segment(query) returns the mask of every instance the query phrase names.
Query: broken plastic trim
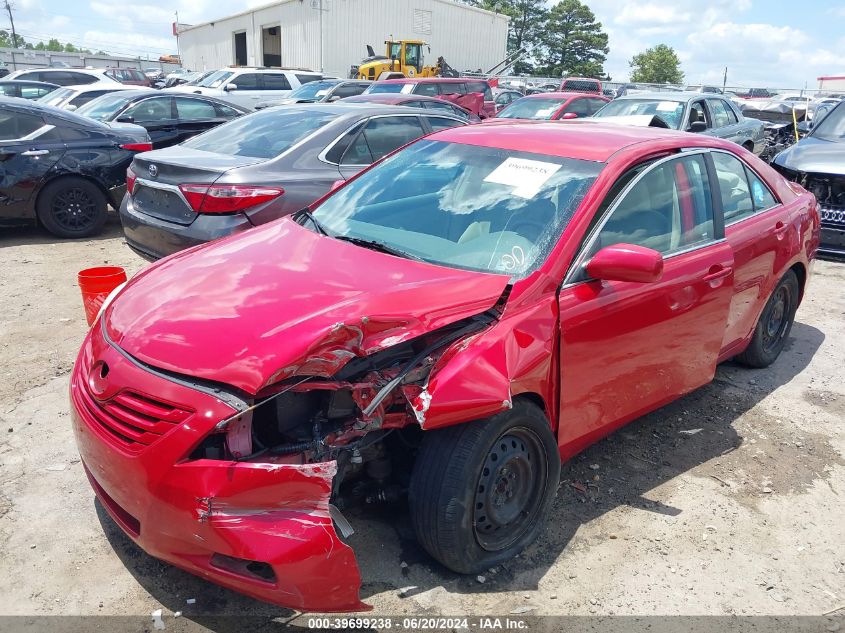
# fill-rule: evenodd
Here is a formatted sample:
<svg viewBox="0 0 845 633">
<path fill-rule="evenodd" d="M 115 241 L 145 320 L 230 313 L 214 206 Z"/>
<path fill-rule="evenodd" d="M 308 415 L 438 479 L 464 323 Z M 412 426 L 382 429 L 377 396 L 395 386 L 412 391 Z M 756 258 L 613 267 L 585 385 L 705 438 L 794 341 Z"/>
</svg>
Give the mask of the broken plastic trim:
<svg viewBox="0 0 845 633">
<path fill-rule="evenodd" d="M 466 336 L 481 330 L 490 325 L 496 318 L 488 313 L 483 313 L 472 318 L 472 322 L 429 345 L 409 361 L 403 369 L 390 381 L 382 387 L 369 404 L 363 411 L 365 417 L 370 417 L 384 399 L 401 383 L 408 374 L 412 371 L 429 355 L 436 350 L 446 346 Z"/>
</svg>

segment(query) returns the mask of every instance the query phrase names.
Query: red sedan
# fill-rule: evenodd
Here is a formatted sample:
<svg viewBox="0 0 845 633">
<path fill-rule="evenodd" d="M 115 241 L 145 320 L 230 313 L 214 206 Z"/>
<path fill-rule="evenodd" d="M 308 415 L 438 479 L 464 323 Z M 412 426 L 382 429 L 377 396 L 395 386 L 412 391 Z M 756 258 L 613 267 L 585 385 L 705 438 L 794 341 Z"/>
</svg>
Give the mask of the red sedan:
<svg viewBox="0 0 845 633">
<path fill-rule="evenodd" d="M 495 119 L 555 120 L 562 119 L 573 119 L 591 116 L 611 100 L 599 95 L 571 92 L 550 92 L 528 95 L 516 100 L 496 114 Z"/>
<path fill-rule="evenodd" d="M 83 344 L 71 380 L 73 424 L 82 461 L 98 499 L 124 531 L 148 553 L 227 587 L 267 601 L 303 610 L 333 611 L 367 609 L 358 596 L 360 577 L 340 500 L 396 500 L 407 491 L 412 522 L 421 545 L 439 562 L 458 573 L 478 573 L 514 556 L 538 536 L 557 490 L 561 462 L 627 422 L 711 381 L 718 363 L 733 357 L 752 367 L 766 367 L 781 354 L 807 283 L 819 239 L 819 218 L 814 197 L 735 144 L 702 135 L 586 122 L 522 123 L 462 127 L 437 132 L 384 159 L 297 215 L 160 260 L 113 294 Z"/>
</svg>

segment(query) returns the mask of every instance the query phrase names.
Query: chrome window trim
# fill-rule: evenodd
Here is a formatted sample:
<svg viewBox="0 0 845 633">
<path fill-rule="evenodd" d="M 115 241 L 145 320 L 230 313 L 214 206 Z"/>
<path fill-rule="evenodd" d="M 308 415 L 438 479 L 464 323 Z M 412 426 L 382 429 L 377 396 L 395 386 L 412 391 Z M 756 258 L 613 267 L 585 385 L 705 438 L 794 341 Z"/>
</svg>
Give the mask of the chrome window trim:
<svg viewBox="0 0 845 633">
<path fill-rule="evenodd" d="M 576 273 L 581 271 L 586 263 L 587 256 L 601 231 L 615 212 L 620 204 L 640 181 L 653 170 L 668 162 L 685 158 L 691 156 L 700 155 L 704 156 L 710 153 L 710 148 L 682 148 L 681 152 L 658 159 L 629 182 L 590 233 L 581 249 L 576 256 L 572 265 L 564 278 L 561 289 L 572 287 L 591 280 L 572 280 Z M 662 256 L 665 260 L 725 241 L 724 237 L 689 246 Z M 715 223 L 715 209 L 713 209 L 713 218 Z"/>
<path fill-rule="evenodd" d="M 14 142 L 29 141 L 37 139 L 40 136 L 54 129 L 57 126 L 50 124 L 45 124 L 38 128 L 29 134 L 22 137 L 15 138 L 9 139 L 0 139 L 0 142 Z"/>
</svg>

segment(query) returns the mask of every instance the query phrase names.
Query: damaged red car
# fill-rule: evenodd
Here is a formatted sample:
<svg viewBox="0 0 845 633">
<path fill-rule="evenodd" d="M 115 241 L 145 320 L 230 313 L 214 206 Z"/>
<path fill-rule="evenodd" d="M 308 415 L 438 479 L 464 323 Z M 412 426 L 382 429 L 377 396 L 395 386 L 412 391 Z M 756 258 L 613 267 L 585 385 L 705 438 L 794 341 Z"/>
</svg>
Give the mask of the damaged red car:
<svg viewBox="0 0 845 633">
<path fill-rule="evenodd" d="M 412 143 L 292 217 L 170 256 L 143 270 L 110 297 L 82 346 L 71 380 L 73 423 L 82 463 L 99 500 L 117 524 L 147 553 L 219 584 L 272 603 L 309 611 L 362 610 L 359 570 L 347 537 L 354 526 L 341 511 L 362 497 L 371 501 L 407 499 L 417 539 L 433 558 L 458 573 L 477 573 L 514 556 L 537 537 L 557 490 L 561 462 L 630 420 L 710 382 L 718 363 L 732 357 L 761 368 L 778 358 L 805 290 L 820 233 L 815 198 L 739 147 L 727 141 L 678 132 L 575 121 L 572 125 L 512 123 L 444 130 Z"/>
</svg>

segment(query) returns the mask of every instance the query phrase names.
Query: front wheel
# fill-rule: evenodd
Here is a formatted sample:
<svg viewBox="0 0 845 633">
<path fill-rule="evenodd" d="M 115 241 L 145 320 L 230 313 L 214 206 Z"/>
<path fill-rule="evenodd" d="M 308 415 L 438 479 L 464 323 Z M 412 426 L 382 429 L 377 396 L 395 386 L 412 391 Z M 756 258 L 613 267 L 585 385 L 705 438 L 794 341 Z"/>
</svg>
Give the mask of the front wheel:
<svg viewBox="0 0 845 633">
<path fill-rule="evenodd" d="M 790 269 L 778 283 L 766 304 L 756 325 L 751 341 L 745 351 L 736 357 L 739 362 L 750 367 L 761 368 L 769 366 L 776 360 L 783 349 L 792 326 L 798 305 L 800 293 L 800 286 L 796 274 Z"/>
<path fill-rule="evenodd" d="M 459 573 L 474 574 L 506 561 L 520 552 L 536 538 L 551 507 L 559 483 L 560 465 L 558 448 L 547 419 L 539 408 L 529 402 L 517 400 L 512 409 L 487 419 L 426 433 L 414 467 L 409 493 L 410 512 L 417 539 L 432 556 L 448 568 Z"/>
</svg>

